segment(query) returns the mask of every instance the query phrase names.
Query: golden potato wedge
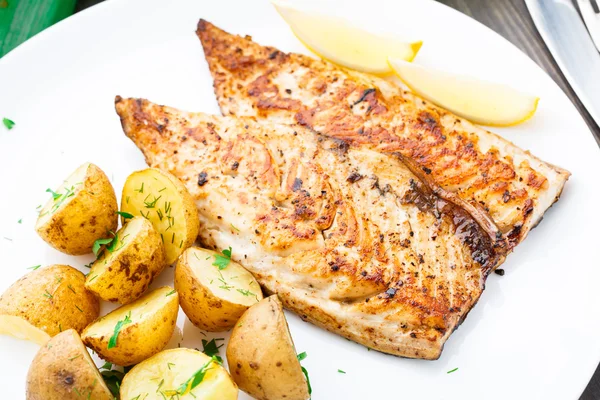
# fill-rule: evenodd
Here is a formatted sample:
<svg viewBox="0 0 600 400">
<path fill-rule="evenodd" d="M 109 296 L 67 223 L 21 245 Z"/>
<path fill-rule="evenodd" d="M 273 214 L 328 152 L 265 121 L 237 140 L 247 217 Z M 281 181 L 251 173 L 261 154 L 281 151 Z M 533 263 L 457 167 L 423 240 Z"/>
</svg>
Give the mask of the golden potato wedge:
<svg viewBox="0 0 600 400">
<path fill-rule="evenodd" d="M 121 384 L 120 395 L 121 399 L 138 399 L 150 400 L 179 399 L 225 400 L 235 400 L 238 396 L 238 389 L 227 372 L 220 364 L 203 353 L 196 350 L 180 348 L 163 351 L 140 363 L 131 369 L 125 376 Z M 192 382 L 196 378 L 196 385 Z"/>
<path fill-rule="evenodd" d="M 281 302 L 276 295 L 271 295 L 248 309 L 240 319 L 233 330 L 227 347 L 226 354 L 232 377 L 240 389 L 259 400 L 271 400 L 285 398 L 289 400 L 305 400 L 309 398 L 308 385 L 301 368 L 283 310 Z"/>
<path fill-rule="evenodd" d="M 78 400 L 85 399 L 112 400 L 114 397 L 107 386 L 76 331 L 69 329 L 55 336 L 42 346 L 31 363 L 27 377 L 26 396 L 27 400 Z"/>
<path fill-rule="evenodd" d="M 192 197 L 182 183 L 174 176 L 158 169 L 151 168 L 135 172 L 128 177 L 123 188 L 121 204 L 121 210 L 135 216 L 143 216 L 151 222 L 161 237 L 165 246 L 167 264 L 173 264 L 182 252 L 193 244 L 198 235 L 199 227 L 198 213 Z"/>
<path fill-rule="evenodd" d="M 84 330 L 81 335 L 83 342 L 105 360 L 118 365 L 125 366 L 136 364 L 159 352 L 165 347 L 172 335 L 175 327 L 179 306 L 177 292 L 170 287 L 166 286 L 150 292 L 132 303 L 120 307 L 95 321 Z"/>
<path fill-rule="evenodd" d="M 10 286 L 0 297 L 0 333 L 7 334 L 23 339 L 32 341 L 42 344 L 48 339 L 67 329 L 74 329 L 79 333 L 99 315 L 99 303 L 97 298 L 90 292 L 85 289 L 85 276 L 75 268 L 65 265 L 53 265 L 30 272 Z"/>
<path fill-rule="evenodd" d="M 137 299 L 145 292 L 152 281 L 166 266 L 164 246 L 159 235 L 149 221 L 142 217 L 135 217 L 130 220 L 116 233 L 112 243 L 104 249 L 100 256 L 91 266 L 90 272 L 87 276 L 85 284 L 87 289 L 95 293 L 103 300 L 125 304 L 129 303 Z"/>
<path fill-rule="evenodd" d="M 108 231 L 115 231 L 118 225 L 117 204 L 115 193 L 109 180 L 103 171 L 92 163 L 85 163 L 69 176 L 59 188 L 54 192 L 47 190 L 52 193 L 52 197 L 41 210 L 35 228 L 40 237 L 54 248 L 66 254 L 79 255 L 91 253 L 94 242 L 106 235 Z"/>
<path fill-rule="evenodd" d="M 203 330 L 212 331 L 223 331 L 231 329 L 244 312 L 263 298 L 261 288 L 251 273 L 234 261 L 230 260 L 227 266 L 221 269 L 213 264 L 217 256 L 226 259 L 221 253 L 196 247 L 191 247 L 185 251 L 179 259 L 175 271 L 175 287 L 179 294 L 181 307 L 192 323 Z"/>
</svg>

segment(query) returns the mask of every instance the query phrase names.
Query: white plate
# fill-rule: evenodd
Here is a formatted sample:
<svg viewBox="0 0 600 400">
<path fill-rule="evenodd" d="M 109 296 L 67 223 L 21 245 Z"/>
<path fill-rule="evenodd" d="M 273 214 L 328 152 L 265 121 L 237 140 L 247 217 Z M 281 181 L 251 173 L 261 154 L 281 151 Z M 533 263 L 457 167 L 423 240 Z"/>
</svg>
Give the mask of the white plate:
<svg viewBox="0 0 600 400">
<path fill-rule="evenodd" d="M 600 246 L 596 230 L 600 225 L 598 212 L 600 155 L 594 139 L 570 101 L 541 69 L 504 39 L 460 13 L 432 1 L 360 1 L 324 2 L 321 6 L 376 30 L 385 30 L 425 40 L 416 61 L 510 84 L 541 96 L 540 108 L 534 118 L 520 127 L 494 130 L 540 157 L 573 172 L 560 201 L 546 215 L 544 220 L 505 262 L 506 276 L 490 276 L 486 291 L 459 330 L 451 336 L 439 361 L 408 360 L 378 353 L 324 331 L 287 314 L 298 351 L 307 351 L 308 357 L 303 363 L 310 373 L 314 399 L 517 399 L 575 399 L 583 391 L 600 358 Z M 82 269 L 91 257 L 69 257 L 51 249 L 34 232 L 35 208 L 47 200 L 46 188 L 55 186 L 82 162 L 91 161 L 104 168 L 119 193 L 127 174 L 145 166 L 141 154 L 123 134 L 112 104 L 115 95 L 144 97 L 156 102 L 190 110 L 218 113 L 207 65 L 194 30 L 200 16 L 231 32 L 252 35 L 256 41 L 288 51 L 306 52 L 267 1 L 206 1 L 122 0 L 103 3 L 54 26 L 0 60 L 0 117 L 12 118 L 17 124 L 11 132 L 0 128 L 0 292 L 36 264 L 67 263 Z M 27 369 L 38 346 L 7 337 L 0 337 L 0 398 L 23 399 Z M 201 335 L 180 312 L 179 325 L 183 330 L 182 346 L 199 347 Z M 172 269 L 161 276 L 161 283 L 171 280 Z M 182 337 L 177 332 L 170 345 L 175 347 Z"/>
</svg>

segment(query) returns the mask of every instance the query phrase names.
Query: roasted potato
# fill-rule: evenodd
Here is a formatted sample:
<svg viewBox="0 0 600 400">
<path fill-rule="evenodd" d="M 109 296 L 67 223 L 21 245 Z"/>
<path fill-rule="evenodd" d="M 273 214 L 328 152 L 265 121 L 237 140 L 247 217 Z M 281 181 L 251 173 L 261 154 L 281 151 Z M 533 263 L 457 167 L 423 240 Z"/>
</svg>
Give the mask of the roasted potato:
<svg viewBox="0 0 600 400">
<path fill-rule="evenodd" d="M 105 360 L 121 366 L 129 366 L 138 363 L 159 352 L 165 347 L 172 335 L 175 327 L 179 307 L 177 292 L 171 288 L 166 286 L 150 292 L 132 303 L 120 307 L 95 321 L 84 330 L 81 335 L 83 342 Z"/>
<path fill-rule="evenodd" d="M 121 210 L 135 216 L 143 216 L 151 222 L 161 237 L 165 246 L 167 264 L 173 264 L 182 252 L 193 244 L 198 235 L 199 227 L 198 213 L 193 199 L 183 184 L 174 176 L 158 169 L 151 168 L 135 172 L 128 177 L 123 188 L 121 203 Z"/>
<path fill-rule="evenodd" d="M 232 377 L 240 389 L 259 400 L 271 400 L 285 398 L 289 400 L 305 400 L 309 398 L 308 385 L 297 356 L 280 300 L 275 294 L 264 299 L 247 310 L 239 320 L 232 332 L 227 347 L 226 354 Z"/>
<path fill-rule="evenodd" d="M 107 386 L 76 331 L 71 328 L 55 336 L 42 346 L 33 360 L 30 366 L 27 378 L 26 391 L 26 399 L 31 400 L 52 400 L 85 399 L 110 400 L 114 398 Z"/>
<path fill-rule="evenodd" d="M 17 281 L 4 292 L 0 298 L 0 332 L 42 344 L 48 339 L 67 329 L 74 329 L 79 333 L 99 315 L 99 301 L 92 293 L 86 290 L 84 285 L 85 279 L 84 274 L 72 267 L 65 265 L 53 265 L 32 271 Z"/>
<path fill-rule="evenodd" d="M 252 275 L 240 265 L 221 254 L 210 250 L 193 247 L 186 250 L 179 259 L 175 271 L 175 287 L 179 294 L 181 307 L 192 323 L 203 330 L 212 331 L 223 331 L 231 329 L 244 312 L 263 298 L 260 286 Z M 229 264 L 221 269 L 213 264 L 218 257 Z"/>
<path fill-rule="evenodd" d="M 142 217 L 134 217 L 125 224 L 115 235 L 112 242 L 105 248 L 98 259 L 92 264 L 90 272 L 87 276 L 85 284 L 87 289 L 95 293 L 103 300 L 125 304 L 129 303 L 137 299 L 145 292 L 152 281 L 166 266 L 164 246 L 159 235 L 149 221 Z"/>
<path fill-rule="evenodd" d="M 133 367 L 125 376 L 121 384 L 120 393 L 121 399 L 142 399 L 146 400 L 183 399 L 224 400 L 235 400 L 238 396 L 238 389 L 227 372 L 220 364 L 203 353 L 195 350 L 183 348 L 177 348 L 163 351 Z M 195 377 L 197 382 L 193 382 Z"/>
<path fill-rule="evenodd" d="M 36 224 L 35 229 L 42 239 L 56 249 L 66 254 L 79 255 L 91 253 L 94 242 L 106 235 L 108 231 L 115 231 L 118 225 L 117 204 L 115 193 L 111 184 L 104 172 L 94 164 L 86 163 L 81 166 L 54 192 L 48 189 L 52 197 L 41 210 Z"/>
</svg>

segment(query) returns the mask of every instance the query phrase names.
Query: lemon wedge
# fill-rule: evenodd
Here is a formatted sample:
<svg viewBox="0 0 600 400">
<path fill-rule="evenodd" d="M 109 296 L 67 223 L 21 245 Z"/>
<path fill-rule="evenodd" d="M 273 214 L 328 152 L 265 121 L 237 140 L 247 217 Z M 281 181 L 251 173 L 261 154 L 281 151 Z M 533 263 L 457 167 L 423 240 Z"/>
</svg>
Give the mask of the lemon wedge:
<svg viewBox="0 0 600 400">
<path fill-rule="evenodd" d="M 321 57 L 344 67 L 374 74 L 387 74 L 392 72 L 388 63 L 388 58 L 412 61 L 422 45 L 421 41 L 406 43 L 394 37 L 381 36 L 362 30 L 339 18 L 315 13 L 294 7 L 285 1 L 272 0 L 272 3 L 283 18 L 287 22 L 298 39 L 310 50 Z"/>
<path fill-rule="evenodd" d="M 484 81 L 470 77 L 450 73 L 396 59 L 389 59 L 390 65 L 402 81 L 416 94 L 456 114 L 476 123 L 491 126 L 511 126 L 524 122 L 533 116 L 537 108 L 539 98 L 519 91 L 506 85 Z"/>
</svg>

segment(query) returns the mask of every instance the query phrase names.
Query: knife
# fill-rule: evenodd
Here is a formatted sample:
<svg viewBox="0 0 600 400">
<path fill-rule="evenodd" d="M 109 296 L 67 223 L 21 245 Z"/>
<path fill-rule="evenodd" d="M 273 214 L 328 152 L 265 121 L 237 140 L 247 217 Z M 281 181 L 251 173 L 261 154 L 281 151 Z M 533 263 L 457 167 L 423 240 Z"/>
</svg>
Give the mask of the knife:
<svg viewBox="0 0 600 400">
<path fill-rule="evenodd" d="M 538 30 L 558 65 L 569 83 L 593 119 L 600 125 L 600 56 L 583 22 L 571 0 L 525 0 L 527 7 Z"/>
<path fill-rule="evenodd" d="M 600 51 L 600 10 L 597 9 L 597 5 L 595 0 L 577 0 L 577 4 L 586 26 L 591 37 L 598 51 Z"/>
</svg>

